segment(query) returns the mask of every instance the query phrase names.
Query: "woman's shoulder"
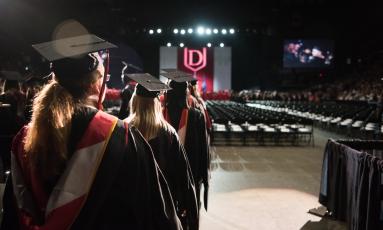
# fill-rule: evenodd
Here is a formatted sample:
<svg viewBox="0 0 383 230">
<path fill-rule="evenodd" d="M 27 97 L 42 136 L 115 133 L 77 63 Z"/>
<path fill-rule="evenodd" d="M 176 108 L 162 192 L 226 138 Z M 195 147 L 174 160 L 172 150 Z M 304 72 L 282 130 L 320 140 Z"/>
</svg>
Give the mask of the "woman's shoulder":
<svg viewBox="0 0 383 230">
<path fill-rule="evenodd" d="M 26 126 L 23 126 L 15 136 L 13 139 L 13 143 L 15 144 L 19 144 L 23 143 L 24 140 L 27 133 L 29 129 L 29 125 L 24 125 Z"/>
<path fill-rule="evenodd" d="M 158 134 L 160 135 L 164 135 L 165 137 L 165 135 L 171 138 L 172 139 L 178 136 L 177 131 L 168 123 L 164 123 L 160 128 Z"/>
<path fill-rule="evenodd" d="M 23 155 L 25 155 L 24 145 L 25 143 L 25 138 L 27 134 L 29 127 L 28 125 L 24 126 L 23 126 L 13 139 L 12 144 L 11 150 L 11 154 L 13 154 L 19 159 L 21 159 Z"/>
<path fill-rule="evenodd" d="M 203 119 L 203 114 L 201 110 L 196 108 L 189 108 L 189 116 L 195 119 Z"/>
</svg>

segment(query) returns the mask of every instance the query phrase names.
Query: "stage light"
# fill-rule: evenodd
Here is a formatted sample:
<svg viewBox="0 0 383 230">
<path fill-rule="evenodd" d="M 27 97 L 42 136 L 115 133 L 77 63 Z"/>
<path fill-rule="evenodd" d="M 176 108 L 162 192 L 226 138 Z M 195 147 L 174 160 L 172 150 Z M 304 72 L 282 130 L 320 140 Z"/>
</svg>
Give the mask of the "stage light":
<svg viewBox="0 0 383 230">
<path fill-rule="evenodd" d="M 205 31 L 205 32 L 207 35 L 211 35 L 211 29 L 209 28 L 208 27 Z"/>
<path fill-rule="evenodd" d="M 221 33 L 225 35 L 226 33 L 227 35 L 227 30 L 226 29 L 222 29 L 221 32 Z"/>
<path fill-rule="evenodd" d="M 26 65 L 25 70 L 28 71 L 29 69 L 28 65 L 27 67 Z"/>
<path fill-rule="evenodd" d="M 211 43 L 207 43 L 207 47 L 211 47 Z"/>
<path fill-rule="evenodd" d="M 224 47 L 224 43 L 220 43 L 220 47 Z"/>
<path fill-rule="evenodd" d="M 184 47 L 184 43 L 180 43 L 180 47 Z"/>
<path fill-rule="evenodd" d="M 236 31 L 232 28 L 229 30 L 230 34 L 234 34 L 235 32 Z"/>
<path fill-rule="evenodd" d="M 169 41 L 167 44 L 167 47 L 171 47 L 171 43 Z"/>
<path fill-rule="evenodd" d="M 151 28 L 149 31 L 149 34 L 153 34 L 154 32 Z"/>
<path fill-rule="evenodd" d="M 193 33 L 193 29 L 191 28 L 189 28 L 188 31 L 189 34 L 192 34 Z"/>
<path fill-rule="evenodd" d="M 216 29 L 213 29 L 213 33 L 216 34 L 218 34 L 219 30 L 218 32 L 218 29 L 214 28 Z"/>
<path fill-rule="evenodd" d="M 159 34 L 163 32 L 162 31 L 159 27 L 159 29 L 157 29 L 157 33 Z"/>
<path fill-rule="evenodd" d="M 203 35 L 204 33 L 204 27 L 199 27 L 197 28 L 197 32 L 199 35 Z"/>
<path fill-rule="evenodd" d="M 181 29 L 180 32 L 180 34 L 184 35 L 186 32 L 184 29 Z"/>
<path fill-rule="evenodd" d="M 174 29 L 173 32 L 174 34 L 178 34 L 179 30 L 178 32 L 178 29 Z"/>
</svg>

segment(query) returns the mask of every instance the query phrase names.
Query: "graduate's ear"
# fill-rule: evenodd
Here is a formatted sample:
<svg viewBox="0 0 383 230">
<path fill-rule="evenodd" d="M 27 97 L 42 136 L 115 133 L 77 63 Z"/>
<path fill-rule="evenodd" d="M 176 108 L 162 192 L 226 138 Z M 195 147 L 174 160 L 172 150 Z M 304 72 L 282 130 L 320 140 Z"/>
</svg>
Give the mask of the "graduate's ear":
<svg viewBox="0 0 383 230">
<path fill-rule="evenodd" d="M 101 90 L 103 79 L 101 76 L 100 78 L 99 78 L 95 81 L 92 83 L 91 82 L 90 88 L 91 94 L 99 94 Z"/>
<path fill-rule="evenodd" d="M 97 70 L 93 71 L 94 77 L 93 79 L 95 79 L 92 85 L 92 86 L 95 93 L 97 90 L 98 94 L 101 90 L 103 84 L 104 78 L 104 66 L 102 64 L 98 66 Z M 108 74 L 106 81 L 110 80 L 109 79 L 109 76 Z"/>
</svg>

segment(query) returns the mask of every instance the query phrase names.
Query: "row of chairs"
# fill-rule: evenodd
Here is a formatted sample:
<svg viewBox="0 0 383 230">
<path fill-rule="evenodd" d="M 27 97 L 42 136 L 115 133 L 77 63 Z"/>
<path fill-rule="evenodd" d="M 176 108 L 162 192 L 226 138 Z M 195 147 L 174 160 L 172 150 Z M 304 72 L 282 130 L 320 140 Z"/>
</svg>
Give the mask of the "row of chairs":
<svg viewBox="0 0 383 230">
<path fill-rule="evenodd" d="M 314 145 L 313 124 L 312 120 L 276 111 L 262 109 L 231 101 L 207 101 L 207 108 L 213 120 L 213 126 L 212 143 L 216 145 L 221 144 L 238 145 L 264 145 L 268 144 L 283 145 L 298 145 L 302 143 Z"/>
<path fill-rule="evenodd" d="M 235 124 L 220 124 L 214 123 L 213 128 L 212 143 L 215 145 L 267 145 L 271 144 L 278 145 L 298 145 L 303 143 L 315 145 L 314 144 L 313 128 L 302 125 L 276 124 L 265 125 L 267 124 L 261 124 L 251 125 L 246 123 L 241 125 Z"/>
<path fill-rule="evenodd" d="M 329 130 L 335 132 L 355 138 L 368 139 L 375 139 L 380 137 L 383 130 L 379 111 L 376 104 L 364 102 L 324 102 L 315 104 L 306 102 L 294 102 L 272 101 L 256 101 L 248 104 L 251 106 L 260 107 L 267 110 L 279 111 L 283 111 L 295 116 L 308 118 L 314 121 L 315 124 L 321 127 Z"/>
</svg>

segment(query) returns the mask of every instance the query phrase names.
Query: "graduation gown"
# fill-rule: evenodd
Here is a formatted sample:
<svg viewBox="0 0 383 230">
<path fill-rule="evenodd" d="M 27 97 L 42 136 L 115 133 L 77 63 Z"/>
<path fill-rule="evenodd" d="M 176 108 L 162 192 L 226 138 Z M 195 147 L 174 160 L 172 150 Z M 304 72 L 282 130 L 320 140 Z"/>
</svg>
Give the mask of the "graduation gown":
<svg viewBox="0 0 383 230">
<path fill-rule="evenodd" d="M 202 112 L 194 108 L 185 108 L 180 111 L 170 111 L 166 110 L 164 111 L 166 120 L 175 127 L 179 136 L 181 143 L 184 145 L 191 168 L 195 184 L 198 204 L 200 208 L 200 195 L 201 185 L 204 184 L 204 201 L 205 209 L 207 209 L 207 205 L 210 174 L 210 156 L 208 148 L 206 126 Z"/>
<path fill-rule="evenodd" d="M 129 103 L 132 97 L 134 90 L 133 86 L 129 85 L 123 89 L 121 93 L 121 101 L 120 110 L 118 116 L 119 119 L 124 119 L 128 117 L 130 112 Z"/>
<path fill-rule="evenodd" d="M 184 229 L 198 229 L 198 209 L 193 178 L 189 163 L 184 149 L 179 140 L 177 133 L 173 129 L 169 130 L 162 128 L 156 137 L 148 141 L 152 149 L 157 162 L 166 179 L 171 192 L 176 209 Z"/>
<path fill-rule="evenodd" d="M 28 159 L 23 150 L 23 140 L 29 127 L 24 127 L 15 138 L 13 143 L 12 164 L 12 175 L 7 182 L 3 201 L 4 213 L 1 229 L 32 229 L 36 230 L 85 229 L 182 229 L 174 208 L 170 192 L 154 158 L 150 148 L 137 130 L 129 127 L 123 122 L 112 116 L 100 111 L 90 108 L 85 108 L 82 113 L 76 113 L 72 121 L 72 131 L 69 141 L 68 148 L 74 150 L 63 172 L 54 184 L 44 183 L 35 171 L 29 168 Z"/>
<path fill-rule="evenodd" d="M 198 109 L 203 113 L 206 124 L 206 128 L 209 134 L 212 128 L 212 124 L 210 116 L 207 110 L 207 109 L 205 102 L 201 99 L 203 98 L 195 98 L 194 96 L 190 95 L 188 97 L 188 104 L 190 107 Z"/>
</svg>

